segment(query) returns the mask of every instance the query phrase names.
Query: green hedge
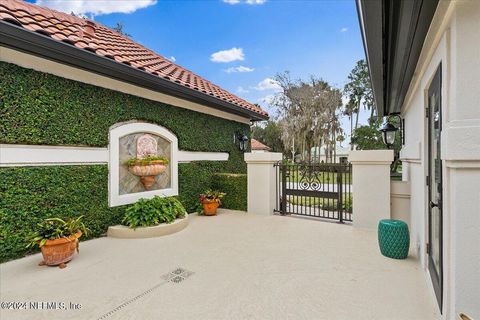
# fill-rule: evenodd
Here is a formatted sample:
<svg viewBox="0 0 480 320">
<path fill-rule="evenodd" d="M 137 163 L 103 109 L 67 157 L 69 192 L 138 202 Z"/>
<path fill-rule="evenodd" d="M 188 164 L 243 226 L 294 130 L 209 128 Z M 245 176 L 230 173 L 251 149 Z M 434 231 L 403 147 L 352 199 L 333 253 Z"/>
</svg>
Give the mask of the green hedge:
<svg viewBox="0 0 480 320">
<path fill-rule="evenodd" d="M 90 237 L 97 237 L 106 232 L 108 226 L 120 223 L 124 213 L 124 207 L 108 208 L 108 169 L 106 165 L 94 165 L 90 166 L 55 166 L 28 168 L 0 168 L 0 223 L 1 227 L 0 236 L 0 258 L 2 262 L 11 259 L 20 257 L 32 251 L 32 249 L 26 249 L 28 235 L 33 231 L 37 223 L 48 217 L 75 217 L 84 214 L 84 222 L 90 230 Z"/>
<path fill-rule="evenodd" d="M 227 120 L 202 113 L 176 107 L 150 100 L 28 69 L 0 61 L 0 115 L 0 143 L 63 145 L 84 145 L 102 147 L 108 146 L 108 135 L 110 126 L 120 122 L 135 120 L 142 120 L 158 124 L 171 130 L 178 138 L 178 142 L 180 150 L 198 151 L 239 152 L 233 145 L 233 134 L 238 131 L 250 136 L 249 125 Z"/>
<path fill-rule="evenodd" d="M 247 174 L 241 174 L 218 173 L 213 175 L 212 182 L 212 188 L 226 193 L 226 195 L 222 201 L 222 207 L 224 208 L 247 211 Z"/>
<path fill-rule="evenodd" d="M 158 124 L 167 128 L 177 135 L 180 149 L 192 151 L 229 152 L 229 160 L 220 162 L 198 162 L 179 164 L 179 198 L 190 213 L 196 209 L 199 194 L 206 189 L 211 188 L 213 175 L 220 172 L 246 173 L 246 166 L 242 153 L 234 146 L 232 136 L 238 131 L 250 136 L 249 125 L 227 120 L 102 88 L 27 69 L 8 63 L 0 62 L 0 143 L 15 144 L 78 145 L 107 147 L 109 128 L 115 123 L 133 120 L 141 120 Z M 0 262 L 20 257 L 31 252 L 25 248 L 27 236 L 41 219 L 54 216 L 62 217 L 84 215 L 85 223 L 91 230 L 90 238 L 104 234 L 109 226 L 120 223 L 125 207 L 108 208 L 108 169 L 106 165 L 87 166 L 59 166 L 0 168 Z"/>
</svg>

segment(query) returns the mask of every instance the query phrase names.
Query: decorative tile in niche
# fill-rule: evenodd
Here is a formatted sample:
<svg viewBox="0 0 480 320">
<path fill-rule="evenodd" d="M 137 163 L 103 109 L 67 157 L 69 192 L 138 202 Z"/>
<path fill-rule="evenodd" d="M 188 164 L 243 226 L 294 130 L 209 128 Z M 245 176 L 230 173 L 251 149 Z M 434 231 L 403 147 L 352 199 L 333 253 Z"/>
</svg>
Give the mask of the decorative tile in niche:
<svg viewBox="0 0 480 320">
<path fill-rule="evenodd" d="M 128 168 L 125 164 L 126 161 L 137 156 L 137 139 L 146 133 L 138 132 L 124 136 L 119 139 L 119 194 L 121 195 L 133 193 L 137 193 L 147 191 L 141 182 L 139 177 L 132 174 L 128 171 Z M 171 169 L 169 164 L 164 172 L 156 176 L 153 185 L 147 190 L 158 190 L 171 188 Z M 170 160 L 171 150 L 171 145 L 169 141 L 157 135 L 149 133 L 157 142 L 157 153 L 159 156 L 163 156 Z"/>
</svg>

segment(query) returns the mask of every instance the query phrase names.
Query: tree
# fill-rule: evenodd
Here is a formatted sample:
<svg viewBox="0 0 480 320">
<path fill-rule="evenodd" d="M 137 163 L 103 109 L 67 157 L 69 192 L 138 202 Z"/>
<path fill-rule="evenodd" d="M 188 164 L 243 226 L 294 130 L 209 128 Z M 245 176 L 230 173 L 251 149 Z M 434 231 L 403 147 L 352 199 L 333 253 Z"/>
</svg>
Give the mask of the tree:
<svg viewBox="0 0 480 320">
<path fill-rule="evenodd" d="M 335 150 L 336 136 L 342 133 L 338 116 L 338 111 L 342 104 L 340 90 L 329 85 L 326 81 L 312 77 L 308 81 L 300 80 L 292 80 L 289 73 L 285 72 L 277 75 L 276 80 L 283 90 L 273 99 L 273 105 L 277 107 L 280 113 L 280 124 L 282 131 L 282 140 L 285 146 L 290 146 L 292 154 L 292 158 L 298 149 L 305 160 L 305 155 L 310 161 L 312 147 L 316 146 L 320 147 L 324 143 L 327 147 L 327 151 Z"/>
<path fill-rule="evenodd" d="M 369 125 L 363 126 L 358 127 L 354 132 L 353 137 L 353 141 L 356 146 L 358 150 L 372 150 L 387 149 L 387 147 L 384 143 L 382 139 L 382 134 L 379 130 L 380 126 L 382 123 L 382 118 L 374 117 L 369 120 Z M 398 166 L 400 162 L 399 157 L 399 153 L 402 146 L 399 131 L 397 134 L 393 148 L 395 156 L 391 168 L 391 172 L 396 172 Z M 398 122 L 394 124 L 398 127 Z"/>
<path fill-rule="evenodd" d="M 362 105 L 366 110 L 370 110 L 370 116 L 369 120 L 374 118 L 375 112 L 374 100 L 367 63 L 363 59 L 358 61 L 348 76 L 348 81 L 344 88 L 344 95 L 348 98 L 348 102 L 345 108 L 344 114 L 349 116 L 351 123 L 351 128 L 353 125 L 353 117 L 355 114 L 355 124 L 354 129 L 350 131 L 352 132 L 358 128 L 359 113 Z M 353 144 L 351 140 L 351 147 L 353 151 Z"/>
<path fill-rule="evenodd" d="M 112 30 L 127 37 L 131 37 L 131 34 L 130 34 L 125 31 L 124 30 L 124 26 L 122 22 L 117 22 L 115 26 L 111 28 L 113 29 Z"/>
<path fill-rule="evenodd" d="M 272 152 L 277 152 L 286 153 L 283 142 L 281 138 L 281 126 L 275 121 L 270 120 L 263 126 L 256 124 L 252 127 L 252 137 L 257 140 L 270 147 Z"/>
</svg>

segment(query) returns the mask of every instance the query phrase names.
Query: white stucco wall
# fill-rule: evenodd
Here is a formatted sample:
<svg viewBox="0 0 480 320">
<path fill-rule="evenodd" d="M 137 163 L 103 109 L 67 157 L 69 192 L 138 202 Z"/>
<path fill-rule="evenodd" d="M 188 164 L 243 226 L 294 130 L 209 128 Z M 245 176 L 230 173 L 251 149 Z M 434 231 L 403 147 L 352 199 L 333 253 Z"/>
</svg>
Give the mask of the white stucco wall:
<svg viewBox="0 0 480 320">
<path fill-rule="evenodd" d="M 378 228 L 379 221 L 383 219 L 390 219 L 391 215 L 390 211 L 391 207 L 390 200 L 390 166 L 394 158 L 393 150 L 351 150 L 348 159 L 352 164 L 352 187 L 354 191 L 353 196 L 353 227 L 374 230 Z"/>
<path fill-rule="evenodd" d="M 425 179 L 427 172 L 427 120 L 425 116 L 426 92 L 437 67 L 442 63 L 442 117 L 443 203 L 443 235 L 444 239 L 443 256 L 444 270 L 443 319 L 457 319 L 458 312 L 464 312 L 475 319 L 480 319 L 480 227 L 480 88 L 480 1 L 445 1 L 440 3 L 425 42 L 419 62 L 402 110 L 406 125 L 406 143 L 401 154 L 405 167 L 403 179 L 411 184 L 411 233 L 418 249 L 419 257 L 429 282 L 425 248 L 428 236 L 427 225 L 427 189 Z"/>
<path fill-rule="evenodd" d="M 411 231 L 410 201 L 410 183 L 406 181 L 395 181 L 391 180 L 390 183 L 390 210 L 391 218 L 399 220 L 406 222 Z M 413 248 L 415 250 L 415 246 L 411 247 L 411 253 Z"/>
<path fill-rule="evenodd" d="M 245 153 L 244 158 L 247 165 L 247 190 L 248 212 L 259 215 L 272 215 L 277 197 L 276 190 L 276 169 L 273 164 L 281 161 L 283 157 L 281 153 L 265 152 L 252 152 L 250 153 Z"/>
</svg>

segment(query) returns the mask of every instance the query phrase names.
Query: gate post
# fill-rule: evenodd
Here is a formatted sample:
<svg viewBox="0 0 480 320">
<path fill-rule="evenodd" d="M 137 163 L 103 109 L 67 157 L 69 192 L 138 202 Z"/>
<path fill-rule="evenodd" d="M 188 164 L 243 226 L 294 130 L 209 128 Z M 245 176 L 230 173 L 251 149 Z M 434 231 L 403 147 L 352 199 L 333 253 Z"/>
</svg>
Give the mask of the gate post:
<svg viewBox="0 0 480 320">
<path fill-rule="evenodd" d="M 337 203 L 337 209 L 339 216 L 339 223 L 344 223 L 343 218 L 343 184 L 342 180 L 343 174 L 343 167 L 340 167 L 337 171 L 337 190 L 338 194 Z"/>
<path fill-rule="evenodd" d="M 376 229 L 380 219 L 390 219 L 390 165 L 393 160 L 393 150 L 355 150 L 349 152 L 349 160 L 352 164 L 353 212 L 353 226 L 359 228 Z"/>
<path fill-rule="evenodd" d="M 244 158 L 247 165 L 247 180 L 248 190 L 247 194 L 248 210 L 249 213 L 265 215 L 273 214 L 276 198 L 276 176 L 274 164 L 282 160 L 282 153 L 260 152 L 255 153 L 245 153 Z"/>
</svg>

